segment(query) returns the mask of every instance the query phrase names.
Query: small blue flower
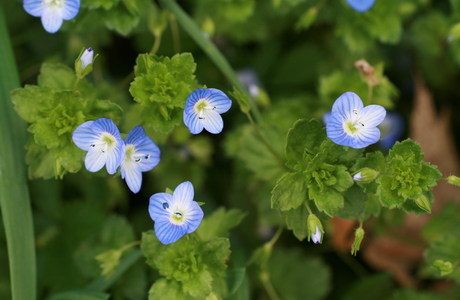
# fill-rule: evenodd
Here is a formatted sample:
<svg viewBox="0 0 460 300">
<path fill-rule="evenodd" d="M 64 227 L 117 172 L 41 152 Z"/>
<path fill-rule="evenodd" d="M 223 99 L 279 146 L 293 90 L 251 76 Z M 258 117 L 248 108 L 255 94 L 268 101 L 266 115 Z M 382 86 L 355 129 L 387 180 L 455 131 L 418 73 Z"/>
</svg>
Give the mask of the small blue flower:
<svg viewBox="0 0 460 300">
<path fill-rule="evenodd" d="M 363 108 L 363 103 L 359 97 L 353 92 L 346 92 L 337 99 L 333 105 L 330 118 L 326 126 L 327 136 L 335 143 L 340 145 L 347 146 L 357 149 L 364 148 L 377 142 L 380 138 L 380 131 L 376 126 L 382 122 L 386 115 L 386 111 L 381 105 L 370 105 Z"/>
<path fill-rule="evenodd" d="M 80 5 L 80 0 L 23 0 L 23 6 L 26 12 L 35 17 L 41 17 L 42 24 L 45 30 L 50 33 L 54 33 L 58 31 L 62 25 L 63 20 L 70 20 L 74 18 L 78 13 Z"/>
<path fill-rule="evenodd" d="M 362 13 L 368 11 L 374 4 L 376 0 L 346 0 L 347 3 L 355 10 Z"/>
<path fill-rule="evenodd" d="M 142 181 L 142 172 L 146 172 L 151 170 L 158 165 L 160 158 L 160 150 L 150 137 L 146 136 L 144 129 L 140 126 L 135 126 L 125 139 L 125 155 L 120 167 L 121 175 L 122 179 L 125 179 L 128 186 L 133 193 L 138 193 L 141 187 Z"/>
<path fill-rule="evenodd" d="M 115 174 L 117 169 L 120 165 L 124 158 L 125 152 L 125 145 L 121 137 L 118 128 L 111 119 L 102 118 L 95 121 L 88 121 L 80 125 L 73 133 L 72 138 L 74 142 L 79 148 L 88 152 L 85 159 L 85 166 L 88 171 L 92 172 L 96 172 L 103 168 L 105 164 L 108 174 Z"/>
<path fill-rule="evenodd" d="M 92 64 L 93 60 L 94 52 L 92 48 L 90 47 L 85 50 L 80 58 L 81 62 L 81 70 L 84 71 L 87 66 L 91 64 Z"/>
<path fill-rule="evenodd" d="M 197 202 L 193 201 L 194 193 L 193 185 L 188 181 L 186 181 L 177 186 L 173 194 L 173 195 L 166 193 L 158 193 L 151 196 L 149 206 L 149 212 L 152 219 L 155 223 L 154 225 L 155 233 L 160 242 L 164 244 L 170 244 L 175 242 L 180 239 L 183 235 L 194 232 L 199 226 L 203 218 L 203 212 L 200 206 Z"/>
<path fill-rule="evenodd" d="M 187 99 L 183 115 L 185 125 L 187 126 L 192 134 L 198 134 L 204 129 L 211 133 L 216 134 L 220 133 L 223 128 L 223 121 L 220 114 L 227 112 L 230 109 L 232 102 L 223 92 L 217 89 L 210 88 L 208 89 L 198 89 L 192 92 Z"/>
</svg>

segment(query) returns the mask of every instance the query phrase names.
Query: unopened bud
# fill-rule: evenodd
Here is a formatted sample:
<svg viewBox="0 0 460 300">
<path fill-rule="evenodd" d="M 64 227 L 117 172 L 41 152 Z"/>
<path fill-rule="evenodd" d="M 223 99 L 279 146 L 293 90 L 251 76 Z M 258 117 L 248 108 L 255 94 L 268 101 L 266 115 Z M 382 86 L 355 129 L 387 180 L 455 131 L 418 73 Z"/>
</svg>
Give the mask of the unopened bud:
<svg viewBox="0 0 460 300">
<path fill-rule="evenodd" d="M 427 197 L 423 194 L 421 195 L 415 199 L 414 200 L 415 202 L 420 208 L 429 213 L 431 212 L 431 204 Z"/>
<path fill-rule="evenodd" d="M 359 227 L 355 232 L 355 239 L 352 246 L 351 253 L 353 255 L 357 255 L 355 254 L 359 251 L 360 245 L 364 237 L 365 233 L 362 227 Z"/>
<path fill-rule="evenodd" d="M 379 174 L 379 172 L 369 168 L 364 168 L 354 175 L 353 176 L 353 180 L 366 183 L 371 182 L 376 179 Z"/>
<path fill-rule="evenodd" d="M 312 214 L 310 214 L 307 220 L 308 229 L 310 234 L 308 237 L 308 241 L 312 240 L 315 244 L 321 243 L 322 241 L 323 236 L 324 232 L 321 221 L 319 219 L 316 215 Z"/>
<path fill-rule="evenodd" d="M 92 48 L 90 47 L 91 48 L 84 49 L 76 60 L 75 63 L 75 71 L 78 78 L 81 79 L 91 72 L 92 70 L 92 65 L 97 56 L 97 54 L 95 58 L 94 56 L 94 52 Z"/>
<path fill-rule="evenodd" d="M 456 176 L 450 175 L 452 176 L 447 177 L 448 184 L 449 183 L 453 185 L 459 186 L 460 188 L 460 178 Z"/>
</svg>

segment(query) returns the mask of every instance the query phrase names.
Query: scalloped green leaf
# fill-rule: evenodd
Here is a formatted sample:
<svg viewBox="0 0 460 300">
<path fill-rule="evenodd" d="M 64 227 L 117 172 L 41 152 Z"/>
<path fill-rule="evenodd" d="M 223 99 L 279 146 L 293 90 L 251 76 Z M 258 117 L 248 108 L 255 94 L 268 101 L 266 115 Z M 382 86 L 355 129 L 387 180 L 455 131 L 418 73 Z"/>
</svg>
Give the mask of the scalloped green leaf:
<svg viewBox="0 0 460 300">
<path fill-rule="evenodd" d="M 301 173 L 286 173 L 277 183 L 272 191 L 272 195 L 271 200 L 272 208 L 278 209 L 282 211 L 287 211 L 298 207 L 306 200 L 307 196 L 307 184 L 305 176 Z"/>
</svg>

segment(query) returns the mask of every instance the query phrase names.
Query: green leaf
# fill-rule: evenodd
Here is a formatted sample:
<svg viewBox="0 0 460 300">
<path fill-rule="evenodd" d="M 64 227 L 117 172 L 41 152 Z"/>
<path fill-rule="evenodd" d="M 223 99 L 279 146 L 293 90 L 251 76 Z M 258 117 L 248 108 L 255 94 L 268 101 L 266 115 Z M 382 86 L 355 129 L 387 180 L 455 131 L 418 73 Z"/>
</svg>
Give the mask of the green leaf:
<svg viewBox="0 0 460 300">
<path fill-rule="evenodd" d="M 365 211 L 367 199 L 367 194 L 359 187 L 355 185 L 349 189 L 343 194 L 345 200 L 344 207 L 339 210 L 336 216 L 340 218 L 354 220 L 358 220 L 363 217 Z"/>
<path fill-rule="evenodd" d="M 122 253 L 122 251 L 113 249 L 111 249 L 96 256 L 95 259 L 99 262 L 103 269 L 101 274 L 105 276 L 111 276 L 114 272 L 116 268 L 119 264 Z"/>
<path fill-rule="evenodd" d="M 308 224 L 307 222 L 309 214 L 305 206 L 301 205 L 295 209 L 290 210 L 282 212 L 282 213 L 285 218 L 288 229 L 292 230 L 296 238 L 300 241 L 304 240 L 309 234 Z"/>
<path fill-rule="evenodd" d="M 271 202 L 272 204 L 272 208 L 278 209 L 282 211 L 287 211 L 298 207 L 306 200 L 307 194 L 307 184 L 306 179 L 304 175 L 300 173 L 286 173 L 277 183 L 272 192 Z"/>
<path fill-rule="evenodd" d="M 49 113 L 54 107 L 56 99 L 54 96 L 54 90 L 49 88 L 45 88 L 36 86 L 29 86 L 31 85 L 16 89 L 11 92 L 11 99 L 18 114 L 26 121 L 30 123 L 36 122 L 41 119 L 49 117 Z"/>
<path fill-rule="evenodd" d="M 398 156 L 402 158 L 404 161 L 413 162 L 421 162 L 424 156 L 418 143 L 410 139 L 407 139 L 402 142 L 396 142 L 394 146 L 390 150 L 387 158 L 391 161 L 393 159 L 399 159 Z"/>
<path fill-rule="evenodd" d="M 122 35 L 127 35 L 133 31 L 136 27 L 140 21 L 140 17 L 139 12 L 131 8 L 134 5 L 138 5 L 139 0 L 132 0 L 128 1 L 126 0 L 122 0 L 114 7 L 107 11 L 102 11 L 103 18 L 108 29 L 114 30 Z"/>
<path fill-rule="evenodd" d="M 246 268 L 238 268 L 230 270 L 226 271 L 226 276 L 227 284 L 229 288 L 229 292 L 228 296 L 230 296 L 236 293 L 242 284 L 245 278 L 246 274 Z"/>
<path fill-rule="evenodd" d="M 372 291 L 373 295 L 373 300 L 386 300 L 388 295 L 391 290 L 395 289 L 395 285 L 392 279 L 392 276 L 388 273 L 382 273 L 370 276 L 362 279 L 353 284 L 346 292 L 342 299 L 345 300 L 369 300 L 369 291 Z"/>
<path fill-rule="evenodd" d="M 71 90 L 76 80 L 76 76 L 73 70 L 66 65 L 58 64 L 52 64 L 44 63 L 40 70 L 40 74 L 38 77 L 38 86 L 50 88 L 56 90 Z"/>
<path fill-rule="evenodd" d="M 323 212 L 332 217 L 336 215 L 340 209 L 344 207 L 344 199 L 343 195 L 336 190 L 330 187 L 325 187 L 321 189 L 318 185 L 312 185 L 309 190 L 308 194 L 310 199 L 314 200 L 318 210 Z"/>
<path fill-rule="evenodd" d="M 153 284 L 149 291 L 149 300 L 155 300 L 159 299 L 170 300 L 183 300 L 187 299 L 187 294 L 183 293 L 180 285 L 177 281 L 173 280 L 168 280 L 164 278 L 160 278 Z"/>
<path fill-rule="evenodd" d="M 331 276 L 329 268 L 323 261 L 316 257 L 308 257 L 298 248 L 290 249 L 275 249 L 268 263 L 268 268 L 272 285 L 282 300 L 315 299 L 321 299 L 326 296 L 331 287 Z"/>
<path fill-rule="evenodd" d="M 388 299 L 391 300 L 446 300 L 448 299 L 438 294 L 431 293 L 424 291 L 418 291 L 409 289 L 405 289 L 403 290 L 397 291 Z"/>
<path fill-rule="evenodd" d="M 55 294 L 48 298 L 48 300 L 107 300 L 110 298 L 110 294 L 105 293 L 97 291 L 85 290 L 69 290 L 71 291 L 66 291 Z"/>
<path fill-rule="evenodd" d="M 0 66 L 0 162 L 0 202 L 2 218 L 8 251 L 8 259 L 12 300 L 30 299 L 35 300 L 37 295 L 36 252 L 36 241 L 34 235 L 34 226 L 24 162 L 24 147 L 26 140 L 26 125 L 17 115 L 14 111 L 10 99 L 10 92 L 21 85 L 10 40 L 3 11 L 4 3 L 0 7 Z M 6 265 L 2 270 L 7 270 Z"/>
<path fill-rule="evenodd" d="M 322 124 L 315 120 L 310 120 L 302 119 L 295 122 L 292 128 L 288 132 L 286 144 L 286 156 L 287 162 L 286 164 L 289 168 L 294 169 L 299 171 L 305 169 L 304 161 L 306 154 L 315 152 L 315 148 L 319 146 L 326 137 L 324 128 Z M 305 160 L 308 162 L 308 158 Z"/>
<path fill-rule="evenodd" d="M 296 24 L 296 28 L 299 29 L 307 29 L 313 24 L 316 19 L 318 12 L 319 9 L 316 6 L 309 9 L 303 14 L 302 14 L 300 18 Z"/>
<path fill-rule="evenodd" d="M 460 238 L 460 220 L 458 217 L 460 214 L 460 207 L 456 203 L 450 202 L 446 203 L 441 212 L 432 215 L 430 221 L 424 226 L 422 231 L 423 237 L 429 241 L 433 241 L 441 239 L 446 235 L 458 235 Z"/>
<path fill-rule="evenodd" d="M 202 241 L 208 241 L 215 237 L 227 237 L 229 234 L 229 230 L 239 225 L 243 219 L 247 214 L 242 212 L 238 209 L 231 209 L 226 211 L 224 207 L 220 207 L 220 208 L 216 210 L 210 215 L 205 218 L 200 225 L 196 232 Z"/>
</svg>

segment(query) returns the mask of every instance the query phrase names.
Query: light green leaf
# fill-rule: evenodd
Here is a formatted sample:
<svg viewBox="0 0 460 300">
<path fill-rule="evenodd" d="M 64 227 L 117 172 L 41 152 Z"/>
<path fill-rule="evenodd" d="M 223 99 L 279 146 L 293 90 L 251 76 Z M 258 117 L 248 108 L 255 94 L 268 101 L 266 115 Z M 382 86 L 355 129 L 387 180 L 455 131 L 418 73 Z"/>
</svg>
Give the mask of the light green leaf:
<svg viewBox="0 0 460 300">
<path fill-rule="evenodd" d="M 226 211 L 224 207 L 220 207 L 220 208 L 216 210 L 210 215 L 205 218 L 200 225 L 196 232 L 202 241 L 208 241 L 215 237 L 227 237 L 229 234 L 229 230 L 239 225 L 242 220 L 246 214 L 237 209 L 231 209 Z"/>
<path fill-rule="evenodd" d="M 307 196 L 307 184 L 306 179 L 304 175 L 300 173 L 286 173 L 277 183 L 272 192 L 271 202 L 272 204 L 272 208 L 278 209 L 282 211 L 287 211 L 298 207 L 306 200 Z"/>
<path fill-rule="evenodd" d="M 309 214 L 305 206 L 301 205 L 295 209 L 290 210 L 282 212 L 282 213 L 285 218 L 288 229 L 292 230 L 296 238 L 300 241 L 304 240 L 309 234 L 308 224 L 307 222 Z"/>
</svg>

